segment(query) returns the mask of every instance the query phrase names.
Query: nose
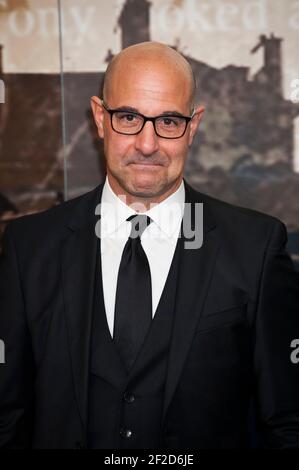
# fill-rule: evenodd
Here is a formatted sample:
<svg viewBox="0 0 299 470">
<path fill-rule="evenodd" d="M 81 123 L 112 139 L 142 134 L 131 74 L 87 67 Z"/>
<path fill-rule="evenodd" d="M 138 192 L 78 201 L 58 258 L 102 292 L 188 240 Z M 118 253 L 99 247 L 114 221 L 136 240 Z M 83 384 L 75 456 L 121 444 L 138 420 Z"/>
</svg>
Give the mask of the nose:
<svg viewBox="0 0 299 470">
<path fill-rule="evenodd" d="M 144 126 L 141 132 L 136 135 L 135 146 L 136 150 L 140 151 L 144 155 L 150 155 L 157 151 L 159 147 L 158 144 L 158 137 L 155 132 L 154 125 L 151 121 L 147 121 Z"/>
</svg>

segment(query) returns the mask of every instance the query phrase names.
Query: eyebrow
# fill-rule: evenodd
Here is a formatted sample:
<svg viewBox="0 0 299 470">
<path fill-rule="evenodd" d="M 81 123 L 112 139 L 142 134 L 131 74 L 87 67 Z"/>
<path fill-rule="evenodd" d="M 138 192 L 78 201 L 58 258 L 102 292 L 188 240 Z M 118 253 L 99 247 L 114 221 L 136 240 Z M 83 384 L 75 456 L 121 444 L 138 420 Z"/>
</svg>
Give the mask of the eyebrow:
<svg viewBox="0 0 299 470">
<path fill-rule="evenodd" d="M 142 114 L 138 109 L 133 107 L 127 106 L 123 106 L 113 109 L 116 111 L 120 111 L 125 112 L 127 111 L 139 114 Z M 165 110 L 167 111 L 163 111 L 158 115 L 173 116 L 179 116 L 183 117 L 184 115 L 181 113 L 175 110 Z"/>
</svg>

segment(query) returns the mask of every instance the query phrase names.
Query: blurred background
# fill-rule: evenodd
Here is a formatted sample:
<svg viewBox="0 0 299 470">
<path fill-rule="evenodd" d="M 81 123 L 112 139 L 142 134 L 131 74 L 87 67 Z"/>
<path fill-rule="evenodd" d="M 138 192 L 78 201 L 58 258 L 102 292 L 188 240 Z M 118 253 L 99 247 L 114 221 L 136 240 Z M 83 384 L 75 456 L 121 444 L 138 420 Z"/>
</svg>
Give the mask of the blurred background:
<svg viewBox="0 0 299 470">
<path fill-rule="evenodd" d="M 0 238 L 7 221 L 24 214 L 43 210 L 88 191 L 103 181 L 105 174 L 103 149 L 92 120 L 89 101 L 91 96 L 100 93 L 104 72 L 110 59 L 123 48 L 138 42 L 157 40 L 174 47 L 189 60 L 199 83 L 197 101 L 206 107 L 205 116 L 189 155 L 185 171 L 186 180 L 197 189 L 228 202 L 262 211 L 278 217 L 287 225 L 289 237 L 288 249 L 299 270 L 299 0 L 138 0 L 0 0 Z"/>
</svg>

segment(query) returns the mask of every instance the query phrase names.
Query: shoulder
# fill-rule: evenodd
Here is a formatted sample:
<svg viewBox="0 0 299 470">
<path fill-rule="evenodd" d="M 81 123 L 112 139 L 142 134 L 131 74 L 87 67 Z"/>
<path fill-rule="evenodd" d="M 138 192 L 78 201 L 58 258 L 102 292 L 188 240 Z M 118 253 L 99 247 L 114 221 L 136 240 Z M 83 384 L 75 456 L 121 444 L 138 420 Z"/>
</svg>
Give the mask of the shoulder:
<svg viewBox="0 0 299 470">
<path fill-rule="evenodd" d="M 99 204 L 102 184 L 92 190 L 84 194 L 62 203 L 59 205 L 38 213 L 23 216 L 11 221 L 8 225 L 7 230 L 17 243 L 23 245 L 29 243 L 52 242 L 62 238 L 66 228 L 72 224 L 83 225 L 93 218 L 95 214 L 96 205 Z"/>
<path fill-rule="evenodd" d="M 209 216 L 217 226 L 219 232 L 225 237 L 229 237 L 234 240 L 239 239 L 237 240 L 247 242 L 269 241 L 272 236 L 277 237 L 285 242 L 286 236 L 286 228 L 284 223 L 279 219 L 269 214 L 256 210 L 236 205 L 211 196 L 207 194 L 200 192 L 189 186 L 193 194 L 193 199 L 203 203 L 203 212 L 207 212 Z"/>
</svg>

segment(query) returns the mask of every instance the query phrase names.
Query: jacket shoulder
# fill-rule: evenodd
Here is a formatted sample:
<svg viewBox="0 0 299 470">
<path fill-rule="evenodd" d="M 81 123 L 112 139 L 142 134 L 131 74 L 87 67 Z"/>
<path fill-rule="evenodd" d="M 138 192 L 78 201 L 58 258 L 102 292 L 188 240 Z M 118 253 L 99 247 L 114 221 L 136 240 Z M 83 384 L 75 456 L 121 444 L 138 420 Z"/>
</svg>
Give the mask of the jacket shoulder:
<svg viewBox="0 0 299 470">
<path fill-rule="evenodd" d="M 260 227 L 263 228 L 278 226 L 285 227 L 284 223 L 278 218 L 269 214 L 253 209 L 236 205 L 200 192 L 196 191 L 200 200 L 208 205 L 213 214 L 216 221 L 222 225 L 230 225 L 235 226 L 235 224 L 245 227 L 249 227 L 257 229 Z"/>
<path fill-rule="evenodd" d="M 15 238 L 44 240 L 50 237 L 53 239 L 59 238 L 68 224 L 73 220 L 77 220 L 78 223 L 84 224 L 85 220 L 87 222 L 94 213 L 102 184 L 90 191 L 67 201 L 63 202 L 57 206 L 48 209 L 37 213 L 22 216 L 14 220 L 9 222 L 8 226 L 11 232 L 13 232 Z"/>
<path fill-rule="evenodd" d="M 187 183 L 187 190 L 191 191 L 191 200 L 203 203 L 204 224 L 207 220 L 209 225 L 217 225 L 217 231 L 223 244 L 227 244 L 235 249 L 240 249 L 243 253 L 256 247 L 260 252 L 268 247 L 270 242 L 274 246 L 280 247 L 286 244 L 287 240 L 287 230 L 285 224 L 278 218 L 263 212 L 249 208 L 236 205 L 198 191 L 191 187 Z"/>
</svg>

